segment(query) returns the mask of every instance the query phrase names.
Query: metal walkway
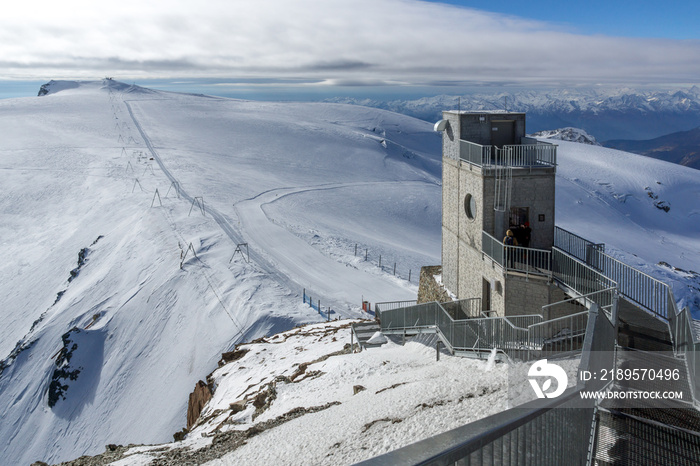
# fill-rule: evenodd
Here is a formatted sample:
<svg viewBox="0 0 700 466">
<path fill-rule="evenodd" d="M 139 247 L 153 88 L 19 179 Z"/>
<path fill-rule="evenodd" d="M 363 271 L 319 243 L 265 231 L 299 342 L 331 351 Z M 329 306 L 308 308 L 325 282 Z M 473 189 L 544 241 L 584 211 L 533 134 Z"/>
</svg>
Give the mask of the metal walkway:
<svg viewBox="0 0 700 466">
<path fill-rule="evenodd" d="M 658 373 L 678 373 L 678 378 L 610 383 L 598 381 L 581 382 L 561 396 L 541 405 L 525 404 L 370 460 L 364 464 L 528 464 L 635 465 L 639 464 L 700 465 L 700 387 L 700 339 L 689 309 L 678 310 L 673 294 L 667 285 L 605 254 L 604 245 L 594 244 L 558 228 L 556 241 L 562 246 L 552 249 L 551 277 L 576 301 L 590 309 L 584 322 L 543 321 L 542 316 L 456 319 L 437 302 L 397 309 L 390 306 L 380 313 L 383 332 L 396 333 L 432 327 L 452 352 L 496 346 L 515 358 L 526 361 L 560 352 L 582 350 L 581 367 L 622 370 L 644 369 Z M 580 394 L 585 390 L 613 392 L 670 391 L 682 394 L 682 400 L 664 399 L 656 403 L 584 399 Z M 562 347 L 546 347 L 560 338 L 567 344 Z"/>
<path fill-rule="evenodd" d="M 368 342 L 376 332 L 380 332 L 381 330 L 380 325 L 375 321 L 367 321 L 365 322 L 356 323 L 351 325 L 353 338 L 353 342 L 359 343 L 360 348 L 364 349 L 381 346 L 381 344 L 370 344 Z"/>
</svg>

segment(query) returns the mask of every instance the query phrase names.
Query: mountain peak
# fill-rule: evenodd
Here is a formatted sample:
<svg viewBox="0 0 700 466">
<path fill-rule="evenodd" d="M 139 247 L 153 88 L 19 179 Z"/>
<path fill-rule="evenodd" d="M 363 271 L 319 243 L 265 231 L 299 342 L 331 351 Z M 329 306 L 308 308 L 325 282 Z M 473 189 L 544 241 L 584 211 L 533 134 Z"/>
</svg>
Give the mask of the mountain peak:
<svg viewBox="0 0 700 466">
<path fill-rule="evenodd" d="M 537 132 L 531 135 L 533 137 L 553 139 L 575 142 L 591 145 L 600 146 L 601 144 L 596 141 L 595 137 L 589 134 L 584 129 L 569 127 L 552 130 L 546 130 Z"/>
</svg>

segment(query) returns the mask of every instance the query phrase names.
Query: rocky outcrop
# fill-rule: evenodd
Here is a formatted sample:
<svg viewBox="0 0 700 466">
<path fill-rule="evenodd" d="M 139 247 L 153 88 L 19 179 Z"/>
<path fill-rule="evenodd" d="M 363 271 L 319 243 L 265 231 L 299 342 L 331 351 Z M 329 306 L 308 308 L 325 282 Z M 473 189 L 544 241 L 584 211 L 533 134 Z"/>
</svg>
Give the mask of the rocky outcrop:
<svg viewBox="0 0 700 466">
<path fill-rule="evenodd" d="M 212 391 L 206 383 L 201 380 L 196 383 L 194 391 L 190 394 L 189 399 L 187 415 L 187 430 L 191 429 L 198 419 L 200 414 L 207 403 L 212 397 Z"/>
<path fill-rule="evenodd" d="M 452 301 L 448 293 L 443 286 L 435 280 L 435 276 L 442 274 L 442 266 L 425 266 L 421 268 L 417 301 L 418 304 L 422 303 L 435 301 L 440 302 L 445 302 Z"/>
</svg>

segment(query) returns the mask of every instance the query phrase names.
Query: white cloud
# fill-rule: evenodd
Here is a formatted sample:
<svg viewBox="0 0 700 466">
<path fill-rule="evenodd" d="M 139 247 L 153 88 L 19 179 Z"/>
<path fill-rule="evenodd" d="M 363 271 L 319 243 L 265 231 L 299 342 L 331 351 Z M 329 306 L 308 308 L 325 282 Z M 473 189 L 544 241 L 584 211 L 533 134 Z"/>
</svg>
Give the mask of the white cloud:
<svg viewBox="0 0 700 466">
<path fill-rule="evenodd" d="M 77 0 L 58 2 L 25 2 L 0 19 L 0 64 L 6 77 L 128 76 L 151 77 L 303 78 L 346 83 L 404 82 L 415 84 L 446 81 L 603 82 L 690 82 L 700 77 L 700 42 L 579 35 L 560 30 L 561 26 L 417 0 L 290 0 L 225 1 L 155 0 L 147 2 L 128 0 L 110 3 Z"/>
</svg>

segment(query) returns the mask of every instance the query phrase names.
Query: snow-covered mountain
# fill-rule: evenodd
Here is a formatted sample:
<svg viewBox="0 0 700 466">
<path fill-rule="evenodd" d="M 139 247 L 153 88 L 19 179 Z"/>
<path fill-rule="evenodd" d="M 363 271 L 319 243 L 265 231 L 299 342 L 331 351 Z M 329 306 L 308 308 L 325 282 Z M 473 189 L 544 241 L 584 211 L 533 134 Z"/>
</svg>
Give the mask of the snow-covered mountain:
<svg viewBox="0 0 700 466">
<path fill-rule="evenodd" d="M 600 146 L 600 145 L 593 136 L 589 135 L 586 131 L 578 128 L 566 127 L 568 128 L 561 128 L 554 130 L 539 131 L 531 135 L 533 137 L 582 143 L 584 144 Z"/>
<path fill-rule="evenodd" d="M 601 141 L 612 139 L 646 139 L 700 126 L 700 87 L 694 86 L 688 89 L 671 91 L 643 91 L 626 88 L 621 89 L 605 88 L 538 90 L 486 93 L 476 93 L 459 96 L 453 95 L 443 95 L 412 100 L 383 101 L 367 99 L 337 98 L 330 101 L 381 108 L 431 121 L 440 120 L 442 110 L 457 109 L 476 111 L 501 110 L 524 112 L 528 114 L 528 132 L 535 132 L 554 128 L 569 127 L 582 128 Z"/>
<path fill-rule="evenodd" d="M 83 83 L 52 83 L 46 96 L 0 101 L 2 213 L 1 234 L 5 258 L 0 265 L 0 362 L 0 464 L 27 464 L 39 459 L 53 462 L 102 451 L 107 443 L 166 442 L 185 425 L 187 397 L 197 382 L 215 368 L 220 354 L 238 343 L 325 318 L 301 302 L 302 289 L 334 310 L 332 316 L 360 316 L 362 300 L 416 299 L 418 266 L 440 261 L 440 139 L 428 123 L 383 111 L 346 105 L 261 103 L 157 92 L 112 81 Z M 386 263 L 397 261 L 397 277 L 376 267 L 379 253 Z M 368 252 L 369 261 L 354 256 L 355 245 Z M 342 263 L 329 256 L 343 254 Z M 405 280 L 412 268 L 412 283 Z"/>
<path fill-rule="evenodd" d="M 88 83 L 53 82 L 42 97 L 0 100 L 0 170 L 3 260 L 0 266 L 0 464 L 27 464 L 37 460 L 54 462 L 102 452 L 107 444 L 168 442 L 185 424 L 188 393 L 217 366 L 220 355 L 242 342 L 326 319 L 301 301 L 302 288 L 336 317 L 361 317 L 360 303 L 415 298 L 418 267 L 440 262 L 440 138 L 430 123 L 378 109 L 329 103 L 264 103 L 154 91 L 108 80 Z M 700 310 L 700 279 L 697 274 L 700 181 L 695 170 L 618 151 L 558 140 L 557 224 L 594 241 L 607 243 L 608 250 L 657 277 L 672 282 L 680 303 Z M 397 263 L 397 271 L 377 267 L 380 254 L 384 265 Z"/>
</svg>

